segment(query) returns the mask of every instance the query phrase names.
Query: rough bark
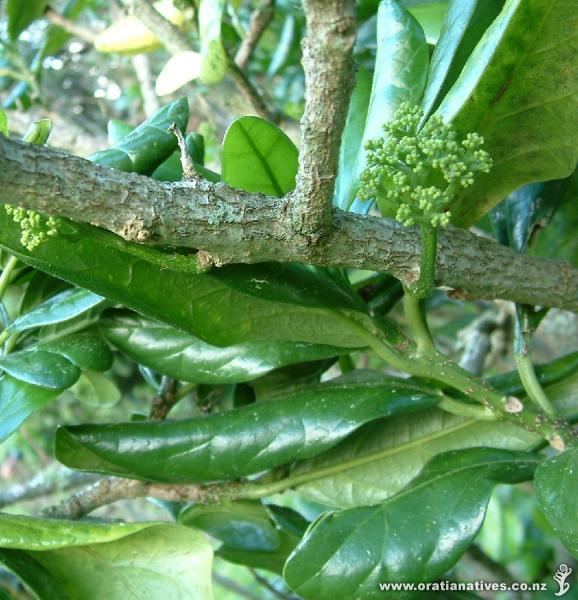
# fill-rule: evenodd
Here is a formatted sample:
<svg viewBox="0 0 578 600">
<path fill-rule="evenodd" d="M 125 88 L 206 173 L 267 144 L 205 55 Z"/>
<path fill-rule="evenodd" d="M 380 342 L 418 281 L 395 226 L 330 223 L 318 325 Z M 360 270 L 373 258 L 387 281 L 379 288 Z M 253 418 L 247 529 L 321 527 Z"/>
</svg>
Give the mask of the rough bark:
<svg viewBox="0 0 578 600">
<path fill-rule="evenodd" d="M 291 197 L 279 199 L 233 189 L 223 184 L 215 185 L 205 181 L 185 181 L 177 183 L 159 183 L 147 177 L 115 171 L 51 149 L 26 144 L 0 136 L 0 202 L 32 208 L 46 214 L 63 216 L 102 227 L 132 241 L 197 248 L 216 256 L 221 263 L 275 261 L 308 263 L 326 266 L 343 266 L 387 272 L 407 284 L 414 282 L 418 272 L 420 245 L 418 232 L 387 219 L 368 217 L 333 210 L 330 231 L 317 245 L 310 245 L 308 236 L 293 230 L 289 208 Z M 523 303 L 557 307 L 578 312 L 578 270 L 567 263 L 526 256 L 464 230 L 451 228 L 440 232 L 436 284 L 453 288 L 459 297 L 486 299 L 500 298 Z"/>
<path fill-rule="evenodd" d="M 303 4 L 307 23 L 307 33 L 302 43 L 302 61 L 306 82 L 305 109 L 301 122 L 301 147 L 296 189 L 290 206 L 293 226 L 299 232 L 309 236 L 314 243 L 330 231 L 332 214 L 331 205 L 337 169 L 340 141 L 347 113 L 354 77 L 353 47 L 355 42 L 355 3 L 351 0 L 304 0 Z"/>
</svg>

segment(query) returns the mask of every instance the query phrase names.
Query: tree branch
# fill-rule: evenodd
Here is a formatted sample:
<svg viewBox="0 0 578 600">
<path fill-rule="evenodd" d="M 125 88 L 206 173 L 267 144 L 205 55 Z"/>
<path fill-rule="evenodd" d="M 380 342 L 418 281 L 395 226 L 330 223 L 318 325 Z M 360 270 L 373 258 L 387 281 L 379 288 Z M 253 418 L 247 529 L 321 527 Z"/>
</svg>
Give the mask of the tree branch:
<svg viewBox="0 0 578 600">
<path fill-rule="evenodd" d="M 355 41 L 355 2 L 351 0 L 304 0 L 303 4 L 307 23 L 307 33 L 302 43 L 302 62 L 306 80 L 305 110 L 301 122 L 301 145 L 296 189 L 293 195 L 291 206 L 291 217 L 295 230 L 311 237 L 314 243 L 329 232 L 331 225 L 331 207 L 338 162 L 339 149 L 354 80 L 354 65 L 352 52 Z"/>
<path fill-rule="evenodd" d="M 46 508 L 42 513 L 44 517 L 55 518 L 78 519 L 103 506 L 122 500 L 144 497 L 150 497 L 174 502 L 189 501 L 210 504 L 219 502 L 226 498 L 236 499 L 238 485 L 232 482 L 209 485 L 186 484 L 180 485 L 159 484 L 136 480 L 113 477 L 107 477 L 101 479 L 64 500 L 58 505 Z"/>
<path fill-rule="evenodd" d="M 289 198 L 274 198 L 233 189 L 223 184 L 212 184 L 206 181 L 157 182 L 150 178 L 109 169 L 49 148 L 26 144 L 0 136 L 0 202 L 31 208 L 48 215 L 59 215 L 105 228 L 129 240 L 201 249 L 218 258 L 223 263 L 251 263 L 269 261 L 310 263 L 322 266 L 340 266 L 388 273 L 410 286 L 419 271 L 420 249 L 419 233 L 392 220 L 364 216 L 333 210 L 331 232 L 316 246 L 309 244 L 307 237 L 293 230 L 288 208 Z M 556 307 L 578 312 L 578 270 L 567 263 L 523 255 L 462 229 L 451 228 L 440 232 L 436 279 L 436 285 L 454 288 L 454 295 L 470 299 L 508 299 L 519 303 Z"/>
<path fill-rule="evenodd" d="M 263 33 L 273 18 L 275 10 L 275 0 L 261 0 L 253 12 L 250 21 L 248 30 L 239 47 L 235 56 L 235 63 L 242 71 L 246 70 L 253 53 Z"/>
<path fill-rule="evenodd" d="M 99 477 L 95 474 L 82 472 L 72 471 L 63 467 L 57 467 L 41 471 L 25 484 L 16 484 L 0 492 L 0 509 L 8 505 L 49 495 L 59 491 L 63 491 L 91 483 Z"/>
</svg>

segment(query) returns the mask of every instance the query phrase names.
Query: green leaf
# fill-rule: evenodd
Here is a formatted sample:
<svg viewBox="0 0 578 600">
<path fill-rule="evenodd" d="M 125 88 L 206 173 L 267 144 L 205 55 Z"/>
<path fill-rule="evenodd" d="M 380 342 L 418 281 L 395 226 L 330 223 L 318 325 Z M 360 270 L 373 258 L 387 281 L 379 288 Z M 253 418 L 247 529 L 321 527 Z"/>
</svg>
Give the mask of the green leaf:
<svg viewBox="0 0 578 600">
<path fill-rule="evenodd" d="M 452 209 L 453 220 L 463 226 L 472 224 L 514 189 L 528 183 L 566 177 L 572 173 L 578 159 L 578 147 L 575 142 L 578 134 L 578 71 L 575 58 L 578 53 L 578 39 L 575 34 L 578 24 L 578 14 L 573 0 L 508 0 L 499 16 L 490 26 L 470 56 L 459 77 L 436 111 L 447 121 L 452 121 L 460 133 L 477 131 L 486 139 L 485 148 L 493 158 L 494 166 L 490 173 L 482 176 L 464 192 Z"/>
<path fill-rule="evenodd" d="M 430 407 L 439 400 L 427 390 L 392 378 L 370 378 L 356 374 L 318 385 L 306 386 L 303 390 L 276 397 L 274 402 L 264 402 L 205 417 L 173 422 L 150 423 L 138 422 L 113 425 L 84 425 L 59 429 L 56 435 L 56 457 L 64 464 L 73 468 L 167 482 L 192 482 L 234 478 L 252 474 L 299 459 L 309 458 L 329 449 L 364 423 L 381 417 Z"/>
<path fill-rule="evenodd" d="M 111 542 L 140 531 L 155 523 L 128 523 L 118 524 L 49 519 L 0 513 L 0 548 L 10 548 L 31 551 L 45 551 L 59 549 L 68 547 Z"/>
<path fill-rule="evenodd" d="M 273 124 L 259 117 L 247 116 L 238 119 L 229 126 L 224 138 L 222 148 L 222 177 L 224 182 L 233 187 L 251 192 L 257 192 L 273 196 L 281 197 L 294 190 L 298 164 L 298 150 L 285 133 Z"/>
<path fill-rule="evenodd" d="M 220 180 L 220 176 L 216 173 L 204 167 L 202 163 L 204 158 L 204 150 L 200 153 L 200 147 L 204 148 L 203 143 L 203 138 L 198 133 L 192 132 L 185 135 L 185 142 L 188 152 L 192 159 L 195 168 L 199 174 L 209 181 L 216 183 Z M 183 174 L 180 155 L 180 151 L 178 150 L 173 153 L 161 164 L 152 172 L 151 177 L 159 181 L 178 181 L 182 180 Z M 108 123 L 107 130 L 109 144 L 113 146 L 118 145 L 136 128 L 126 122 L 115 119 L 111 119 Z M 120 169 L 121 165 L 115 167 Z"/>
<path fill-rule="evenodd" d="M 226 4 L 226 0 L 201 0 L 199 4 L 198 11 L 199 28 L 201 48 L 202 64 L 200 77 L 202 82 L 208 84 L 216 84 L 224 78 L 227 72 L 227 56 L 221 38 L 221 25 L 224 9 Z"/>
<path fill-rule="evenodd" d="M 208 344 L 198 338 L 180 330 L 164 324 L 148 320 L 133 313 L 110 313 L 101 322 L 101 327 L 107 340 L 123 352 L 139 363 L 157 372 L 179 380 L 208 384 L 237 383 L 250 381 L 272 370 L 291 364 L 308 362 L 340 355 L 345 350 L 335 347 L 302 343 L 277 341 L 248 342 L 222 348 Z"/>
<path fill-rule="evenodd" d="M 0 368 L 12 377 L 33 385 L 56 390 L 63 390 L 73 385 L 78 379 L 80 375 L 80 369 L 63 356 L 42 350 L 33 349 L 20 351 L 10 354 L 0 359 Z"/>
<path fill-rule="evenodd" d="M 450 0 L 440 37 L 432 55 L 427 85 L 424 94 L 422 105 L 424 112 L 424 121 L 437 108 L 460 74 L 468 58 L 486 30 L 502 9 L 505 0 Z"/>
<path fill-rule="evenodd" d="M 578 514 L 576 500 L 578 493 L 578 448 L 574 447 L 545 461 L 537 468 L 535 476 L 535 489 L 539 505 L 556 534 L 573 555 L 578 558 Z"/>
<path fill-rule="evenodd" d="M 227 265 L 210 273 L 214 278 L 225 283 L 232 288 L 256 298 L 272 301 L 314 308 L 330 308 L 363 312 L 367 312 L 367 307 L 355 293 L 341 272 L 295 263 L 268 263 Z"/>
<path fill-rule="evenodd" d="M 50 274 L 103 295 L 110 301 L 122 304 L 146 316 L 180 328 L 212 344 L 224 346 L 258 340 L 285 340 L 318 343 L 351 348 L 364 347 L 365 343 L 357 335 L 344 327 L 342 315 L 331 309 L 312 308 L 266 300 L 237 291 L 223 281 L 228 268 L 219 269 L 217 273 L 196 274 L 183 270 L 180 260 L 176 263 L 159 251 L 154 251 L 151 258 L 150 250 L 144 246 L 127 242 L 121 238 L 101 229 L 75 223 L 76 235 L 51 237 L 32 253 L 23 248 L 20 242 L 20 229 L 4 210 L 0 209 L 0 245 L 26 263 Z M 158 289 L 171 290 L 171 302 L 159 303 Z"/>
<path fill-rule="evenodd" d="M 378 599 L 384 597 L 378 582 L 416 582 L 431 581 L 441 576 L 453 566 L 471 543 L 482 524 L 487 504 L 496 483 L 514 483 L 530 479 L 539 460 L 532 455 L 487 448 L 475 448 L 441 455 L 432 460 L 406 488 L 380 505 L 349 509 L 325 514 L 313 524 L 286 563 L 284 577 L 293 590 L 306 599 L 317 600 L 340 598 Z M 395 591 L 396 598 L 412 597 Z"/>
<path fill-rule="evenodd" d="M 319 457 L 297 465 L 291 476 L 298 483 L 301 478 L 307 482 L 297 487 L 298 491 L 306 497 L 322 504 L 338 507 L 353 507 L 379 503 L 395 494 L 420 472 L 428 460 L 443 452 L 479 446 L 484 446 L 514 450 L 526 450 L 540 441 L 538 436 L 506 423 L 484 422 L 452 415 L 437 409 L 392 418 L 367 425 L 330 451 Z"/>
<path fill-rule="evenodd" d="M 60 600 L 70 600 L 69 596 L 50 573 L 38 562 L 23 550 L 19 550 L 0 548 L 0 564 L 11 571 L 35 593 L 37 598 L 57 598 Z M 0 586 L 0 599 L 4 598 L 1 593 L 3 589 Z M 9 600 L 14 600 L 13 596 L 5 596 Z"/>
<path fill-rule="evenodd" d="M 576 233 L 578 226 L 578 212 L 575 207 L 578 200 L 578 170 L 576 170 L 571 177 L 566 180 L 546 183 L 547 189 L 553 191 L 549 201 L 555 202 L 558 208 L 552 220 L 538 238 L 535 244 L 530 248 L 529 253 L 540 256 L 570 261 L 574 266 L 578 267 L 578 237 Z M 556 198 L 555 194 L 559 194 Z"/>
<path fill-rule="evenodd" d="M 107 136 L 108 142 L 111 146 L 115 146 L 122 142 L 127 135 L 134 131 L 135 127 L 124 121 L 117 119 L 109 119 L 107 126 Z"/>
<path fill-rule="evenodd" d="M 80 333 L 60 338 L 50 342 L 41 342 L 38 346 L 39 349 L 56 354 L 60 354 L 66 358 L 72 363 L 83 370 L 105 371 L 111 368 L 113 361 L 112 353 L 107 345 L 103 340 L 101 336 L 90 333 Z"/>
<path fill-rule="evenodd" d="M 113 381 L 101 373 L 90 371 L 84 371 L 76 383 L 72 386 L 70 390 L 76 397 L 80 401 L 90 406 L 98 407 L 113 406 L 119 402 L 121 398 L 121 393 Z"/>
<path fill-rule="evenodd" d="M 0 379 L 0 442 L 2 442 L 18 428 L 31 414 L 59 396 L 61 391 L 32 385 L 4 374 Z"/>
<path fill-rule="evenodd" d="M 279 532 L 272 521 L 267 509 L 259 502 L 241 501 L 237 502 L 223 502 L 217 505 L 192 505 L 184 509 L 179 515 L 179 523 L 204 531 L 220 541 L 230 549 L 245 551 L 273 552 L 279 548 L 280 544 Z"/>
<path fill-rule="evenodd" d="M 349 199 L 355 191 L 357 183 L 355 170 L 357 157 L 362 148 L 362 141 L 370 99 L 372 83 L 372 75 L 361 66 L 356 75 L 356 83 L 351 96 L 347 117 L 340 148 L 338 175 L 336 180 L 333 204 L 339 208 L 347 210 Z"/>
<path fill-rule="evenodd" d="M 71 319 L 103 303 L 104 298 L 84 289 L 76 288 L 66 290 L 51 298 L 44 302 L 36 308 L 18 318 L 9 326 L 8 331 L 11 333 L 21 332 L 31 329 L 63 322 Z"/>
<path fill-rule="evenodd" d="M 541 437 L 504 422 L 485 422 L 462 418 L 436 409 L 413 414 L 396 416 L 364 426 L 332 450 L 314 459 L 297 464 L 291 475 L 292 480 L 300 493 L 312 500 L 326 505 L 345 508 L 379 503 L 396 493 L 420 472 L 426 462 L 439 453 L 466 448 L 484 446 L 518 451 L 534 449 L 542 443 Z M 573 353 L 547 365 L 537 367 L 536 372 L 542 385 L 548 385 L 546 393 L 561 416 L 573 421 L 578 417 L 578 390 L 577 355 Z M 490 379 L 491 383 L 504 394 L 520 395 L 524 391 L 516 371 Z"/>
<path fill-rule="evenodd" d="M 126 523 L 116 524 L 86 523 L 5 515 L 0 515 L 0 548 L 17 548 L 22 552 L 15 558 L 32 560 L 50 581 L 64 590 L 64 595 L 48 596 L 43 589 L 40 597 L 98 600 L 104 597 L 114 600 L 123 600 L 127 598 L 145 598 L 153 600 L 165 600 L 169 598 L 190 598 L 194 600 L 212 600 L 211 581 L 212 548 L 203 535 L 186 527 L 153 523 Z M 31 564 L 23 564 L 20 570 L 30 572 Z M 8 560 L 15 561 L 13 553 L 8 553 Z M 1 562 L 6 554 L 0 553 Z"/>
<path fill-rule="evenodd" d="M 186 98 L 180 98 L 163 107 L 122 139 L 113 147 L 96 153 L 87 158 L 94 163 L 124 171 L 149 175 L 172 154 L 177 147 L 177 140 L 175 135 L 167 130 L 174 123 L 184 133 L 188 122 L 189 112 L 188 102 Z"/>
<path fill-rule="evenodd" d="M 448 0 L 439 2 L 430 2 L 409 6 L 408 10 L 416 19 L 424 31 L 425 37 L 428 44 L 436 44 L 440 36 L 444 22 L 448 9 Z"/>
<path fill-rule="evenodd" d="M 341 204 L 346 211 L 354 202 L 359 184 L 359 177 L 366 167 L 365 146 L 367 142 L 380 136 L 384 124 L 390 121 L 400 104 L 407 101 L 416 104 L 420 102 L 426 82 L 429 59 L 428 48 L 423 31 L 415 18 L 394 0 L 383 0 L 379 5 L 377 20 L 377 52 L 369 106 L 360 149 L 355 165 L 353 181 L 349 198 Z"/>
<path fill-rule="evenodd" d="M 8 32 L 12 40 L 16 41 L 21 32 L 27 28 L 33 21 L 41 17 L 45 9 L 48 4 L 48 0 L 6 0 L 5 10 L 8 22 Z"/>
<path fill-rule="evenodd" d="M 535 366 L 535 370 L 538 381 L 543 386 L 549 386 L 560 381 L 570 378 L 578 372 L 578 352 L 573 352 L 545 364 Z M 488 382 L 495 388 L 505 395 L 512 395 L 517 396 L 526 393 L 520 379 L 518 371 L 516 370 L 510 372 L 501 374 L 488 378 Z"/>
<path fill-rule="evenodd" d="M 289 555 L 293 552 L 299 541 L 300 537 L 284 531 L 279 532 L 280 542 L 278 548 L 272 551 L 256 551 L 240 550 L 223 545 L 217 550 L 216 555 L 232 563 L 246 566 L 251 568 L 262 569 L 281 575 L 285 564 Z"/>
<path fill-rule="evenodd" d="M 556 212 L 558 202 L 562 200 L 568 183 L 568 179 L 559 181 L 544 183 L 529 184 L 511 193 L 507 198 L 494 208 L 490 214 L 494 231 L 497 241 L 514 249 L 519 252 L 525 252 L 530 241 L 540 229 L 546 227 Z"/>
</svg>

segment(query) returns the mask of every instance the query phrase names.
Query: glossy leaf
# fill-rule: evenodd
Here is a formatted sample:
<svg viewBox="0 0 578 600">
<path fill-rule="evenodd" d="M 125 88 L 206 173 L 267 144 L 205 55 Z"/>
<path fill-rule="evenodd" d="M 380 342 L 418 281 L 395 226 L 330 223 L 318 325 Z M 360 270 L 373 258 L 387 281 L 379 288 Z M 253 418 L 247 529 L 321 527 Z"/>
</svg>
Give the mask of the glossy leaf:
<svg viewBox="0 0 578 600">
<path fill-rule="evenodd" d="M 134 131 L 135 127 L 124 121 L 117 119 L 109 119 L 107 126 L 107 138 L 108 142 L 111 146 L 115 146 L 121 142 L 127 135 Z"/>
<path fill-rule="evenodd" d="M 289 462 L 314 456 L 329 449 L 364 423 L 384 416 L 426 408 L 435 404 L 439 398 L 424 389 L 407 384 L 401 380 L 386 378 L 369 378 L 356 374 L 274 398 L 275 402 L 264 402 L 205 417 L 173 422 L 152 423 L 144 422 L 113 425 L 84 425 L 59 429 L 56 436 L 56 457 L 64 464 L 72 468 L 167 482 L 192 482 L 234 478 L 252 474 Z"/>
<path fill-rule="evenodd" d="M 41 17 L 45 9 L 48 4 L 48 0 L 6 0 L 5 8 L 7 20 L 7 26 L 9 35 L 12 40 L 16 40 L 22 31 L 26 29 L 33 21 Z"/>
<path fill-rule="evenodd" d="M 60 600 L 70 600 L 69 596 L 52 575 L 36 560 L 23 550 L 8 549 L 0 547 L 0 565 L 8 569 L 13 573 L 35 593 L 37 598 L 57 598 Z M 4 600 L 2 593 L 3 588 L 0 587 L 0 599 Z M 14 596 L 4 596 L 9 600 L 14 600 Z"/>
<path fill-rule="evenodd" d="M 216 555 L 232 563 L 246 566 L 251 568 L 262 569 L 281 575 L 285 564 L 288 558 L 298 544 L 300 537 L 284 531 L 279 532 L 280 542 L 278 548 L 272 551 L 257 551 L 239 550 L 223 545 L 217 550 Z"/>
<path fill-rule="evenodd" d="M 550 386 L 558 381 L 567 379 L 578 372 L 578 352 L 574 352 L 563 356 L 548 363 L 534 366 L 538 381 L 543 386 Z M 488 378 L 489 383 L 495 388 L 505 395 L 513 395 L 517 396 L 526 393 L 520 379 L 518 371 L 512 371 Z"/>
<path fill-rule="evenodd" d="M 281 197 L 294 190 L 298 164 L 298 150 L 285 133 L 273 124 L 258 117 L 246 116 L 238 119 L 229 126 L 224 138 L 222 148 L 222 177 L 224 182 L 230 186 L 252 192 L 257 192 L 273 196 Z"/>
<path fill-rule="evenodd" d="M 108 341 L 137 362 L 157 372 L 180 380 L 207 384 L 230 383 L 238 383 L 252 380 L 272 370 L 291 364 L 314 361 L 338 355 L 345 350 L 329 346 L 277 341 L 259 341 L 229 346 L 223 348 L 211 345 L 183 331 L 164 324 L 146 319 L 135 314 L 119 313 L 111 313 L 101 320 L 101 328 Z"/>
<path fill-rule="evenodd" d="M 216 84 L 224 78 L 227 72 L 227 56 L 221 38 L 221 24 L 226 3 L 226 0 L 200 0 L 198 11 L 199 29 L 201 48 L 201 53 L 202 63 L 200 77 L 204 84 Z"/>
<path fill-rule="evenodd" d="M 334 274 L 331 270 L 295 263 L 259 263 L 253 265 L 239 264 L 226 266 L 211 273 L 214 278 L 225 283 L 232 288 L 256 298 L 272 301 L 314 308 L 330 308 L 353 311 L 366 312 L 367 307 L 354 292 L 346 279 L 344 280 L 340 272 Z"/>
<path fill-rule="evenodd" d="M 558 209 L 545 231 L 541 233 L 536 242 L 530 249 L 529 253 L 541 256 L 570 261 L 574 266 L 578 267 L 578 237 L 576 233 L 578 226 L 578 212 L 575 207 L 578 200 L 578 171 L 577 169 L 569 179 L 556 182 L 550 182 L 546 184 L 548 190 L 552 189 L 552 195 L 557 193 L 556 202 Z"/>
<path fill-rule="evenodd" d="M 4 211 L 0 209 L 0 245 L 28 264 L 55 276 L 103 295 L 110 301 L 120 303 L 148 317 L 160 320 L 190 333 L 212 344 L 223 346 L 257 340 L 286 340 L 319 343 L 352 348 L 361 347 L 366 344 L 354 333 L 346 329 L 341 316 L 331 310 L 315 309 L 265 300 L 239 292 L 223 282 L 225 267 L 219 270 L 219 279 L 212 273 L 194 274 L 189 271 L 194 267 L 186 256 L 173 257 L 138 244 L 129 243 L 106 231 L 85 225 L 75 224 L 77 233 L 74 237 L 60 236 L 50 238 L 32 253 L 23 248 L 20 242 L 20 229 Z M 161 301 L 162 290 L 173 290 L 170 303 Z M 272 330 L 267 324 L 274 321 L 276 327 Z"/>
<path fill-rule="evenodd" d="M 19 315 L 23 315 L 30 312 L 40 304 L 45 301 L 70 287 L 66 282 L 50 276 L 38 270 L 33 270 L 29 281 L 26 286 L 18 311 Z"/>
<path fill-rule="evenodd" d="M 353 182 L 348 200 L 342 202 L 342 209 L 347 210 L 354 202 L 359 183 L 359 177 L 366 167 L 365 146 L 367 142 L 381 135 L 383 125 L 391 120 L 400 104 L 407 101 L 417 104 L 421 99 L 426 82 L 429 59 L 428 47 L 422 29 L 413 16 L 400 6 L 396 0 L 383 0 L 379 5 L 377 20 L 377 52 L 370 99 L 361 145 L 355 164 Z"/>
<path fill-rule="evenodd" d="M 574 447 L 543 462 L 536 471 L 535 480 L 535 489 L 539 505 L 557 535 L 572 554 L 578 558 L 578 511 L 576 501 L 578 494 L 578 448 Z"/>
<path fill-rule="evenodd" d="M 4 441 L 10 435 L 33 413 L 60 395 L 61 390 L 48 389 L 27 383 L 4 374 L 0 379 L 0 442 Z"/>
<path fill-rule="evenodd" d="M 342 137 L 339 158 L 338 175 L 336 181 L 333 203 L 337 208 L 347 209 L 349 199 L 356 191 L 352 191 L 357 184 L 355 174 L 357 156 L 362 149 L 362 141 L 369 104 L 372 82 L 372 75 L 362 67 L 356 73 L 356 83 L 351 96 L 346 122 Z"/>
<path fill-rule="evenodd" d="M 259 502 L 240 501 L 242 502 L 224 502 L 214 505 L 192 505 L 184 509 L 179 515 L 179 523 L 204 531 L 220 541 L 230 549 L 252 552 L 272 552 L 278 549 L 280 545 L 280 536 L 266 508 Z"/>
<path fill-rule="evenodd" d="M 379 503 L 396 493 L 421 471 L 426 462 L 439 453 L 467 448 L 484 446 L 518 451 L 534 449 L 542 443 L 540 436 L 502 422 L 485 422 L 467 419 L 435 409 L 380 421 L 364 426 L 343 442 L 322 456 L 297 464 L 292 474 L 299 492 L 309 499 L 326 505 L 345 508 Z M 571 354 L 548 365 L 535 368 L 542 385 L 548 385 L 546 392 L 560 415 L 570 420 L 578 418 L 578 367 L 576 355 Z M 492 384 L 504 394 L 520 395 L 524 390 L 516 373 L 510 373 L 492 379 Z M 299 478 L 310 482 L 300 484 Z"/>
<path fill-rule="evenodd" d="M 513 190 L 528 183 L 566 177 L 572 173 L 578 159 L 578 147 L 575 142 L 578 131 L 578 113 L 576 99 L 578 92 L 578 72 L 576 68 L 578 15 L 573 0 L 508 0 L 499 16 L 488 29 L 470 56 L 459 77 L 436 112 L 447 121 L 451 121 L 461 133 L 476 131 L 486 139 L 485 149 L 493 156 L 494 165 L 490 173 L 482 176 L 460 196 L 458 203 L 452 207 L 453 221 L 464 226 L 473 223 Z"/>
<path fill-rule="evenodd" d="M 140 531 L 154 524 L 152 523 L 128 523 L 118 524 L 76 521 L 53 519 L 44 519 L 36 517 L 0 513 L 0 548 L 8 548 L 32 551 L 41 551 L 52 550 L 75 546 L 81 546 L 111 542 Z"/>
<path fill-rule="evenodd" d="M 111 600 L 119 600 L 129 597 L 163 600 L 167 598 L 190 598 L 194 600 L 212 600 L 211 579 L 212 548 L 203 535 L 188 528 L 172 525 L 152 523 L 124 523 L 118 524 L 84 523 L 7 515 L 0 515 L 0 548 L 15 548 L 19 550 L 21 563 L 25 557 L 31 560 L 49 576 L 52 583 L 62 588 L 65 594 L 58 598 L 79 598 L 95 600 L 105 597 Z M 30 564 L 23 564 L 19 572 L 30 572 Z M 14 563 L 14 552 L 6 554 Z"/>
<path fill-rule="evenodd" d="M 196 171 L 207 180 L 215 183 L 220 181 L 220 176 L 216 173 L 206 168 L 202 165 L 203 159 L 203 154 L 199 155 L 199 138 L 203 139 L 198 133 L 192 132 L 185 135 L 185 143 L 189 154 L 193 160 Z M 161 164 L 152 172 L 151 177 L 159 181 L 180 181 L 183 175 L 182 166 L 180 158 L 180 151 L 176 150 Z M 108 123 L 107 130 L 109 144 L 114 146 L 119 144 L 136 128 L 126 122 L 115 119 L 111 119 Z M 111 164 L 109 165 L 122 170 L 122 164 Z M 130 167 L 131 169 L 132 165 L 124 165 Z"/>
<path fill-rule="evenodd" d="M 47 300 L 31 311 L 23 315 L 14 321 L 7 330 L 13 333 L 24 331 L 31 329 L 63 322 L 73 318 L 103 303 L 104 298 L 87 290 L 79 288 L 75 288 L 66 290 Z"/>
<path fill-rule="evenodd" d="M 174 123 L 183 133 L 188 123 L 189 111 L 188 103 L 186 98 L 180 98 L 166 105 L 136 128 L 113 147 L 96 153 L 88 157 L 94 163 L 128 172 L 144 174 L 151 174 L 177 147 L 177 140 L 175 135 L 167 130 Z"/>
<path fill-rule="evenodd" d="M 38 345 L 39 349 L 56 354 L 60 354 L 69 360 L 71 363 L 84 370 L 105 371 L 111 368 L 113 360 L 112 353 L 107 345 L 103 340 L 101 336 L 90 333 L 81 333 L 60 338 L 50 342 L 43 342 Z"/>
<path fill-rule="evenodd" d="M 80 369 L 63 356 L 42 350 L 31 349 L 10 354 L 0 359 L 0 369 L 14 378 L 27 383 L 55 390 L 63 390 L 74 384 L 80 375 Z"/>
<path fill-rule="evenodd" d="M 492 223 L 497 241 L 514 249 L 519 252 L 525 252 L 530 240 L 539 229 L 546 226 L 553 216 L 556 210 L 558 201 L 563 198 L 563 191 L 560 187 L 559 182 L 550 182 L 557 184 L 550 187 L 551 192 L 548 194 L 547 184 L 541 183 L 529 184 L 513 192 L 491 212 Z"/>
<path fill-rule="evenodd" d="M 424 112 L 424 120 L 437 108 L 460 74 L 469 56 L 489 26 L 502 10 L 505 0 L 450 0 L 440 37 L 432 55 L 428 79 L 422 104 Z"/>
<path fill-rule="evenodd" d="M 530 479 L 540 459 L 532 455 L 487 448 L 475 448 L 441 455 L 432 460 L 407 487 L 380 505 L 356 508 L 325 514 L 312 525 L 286 564 L 284 576 L 291 588 L 305 599 L 322 600 L 340 597 L 375 599 L 384 597 L 378 582 L 414 582 L 431 581 L 441 576 L 454 565 L 472 542 L 482 524 L 487 504 L 496 483 L 515 483 Z M 411 597 L 397 592 L 396 598 Z"/>
<path fill-rule="evenodd" d="M 486 422 L 456 416 L 436 409 L 415 414 L 392 418 L 367 425 L 324 455 L 297 465 L 292 475 L 296 478 L 309 476 L 310 481 L 297 488 L 305 497 L 325 505 L 345 508 L 379 503 L 397 493 L 415 477 L 429 460 L 442 452 L 480 446 L 484 446 L 514 450 L 526 450 L 540 441 L 538 436 L 506 423 Z M 320 471 L 320 477 L 312 476 L 316 471 Z"/>
</svg>

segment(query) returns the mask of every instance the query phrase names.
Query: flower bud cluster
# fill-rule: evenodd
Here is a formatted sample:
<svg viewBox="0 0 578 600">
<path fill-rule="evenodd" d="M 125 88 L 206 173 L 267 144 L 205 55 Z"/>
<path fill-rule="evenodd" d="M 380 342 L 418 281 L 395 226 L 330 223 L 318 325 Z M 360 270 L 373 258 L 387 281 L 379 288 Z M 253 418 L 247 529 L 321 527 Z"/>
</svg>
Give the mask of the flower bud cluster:
<svg viewBox="0 0 578 600">
<path fill-rule="evenodd" d="M 459 140 L 458 133 L 438 116 L 432 116 L 420 130 L 419 126 L 423 113 L 420 108 L 409 103 L 403 103 L 396 112 L 392 121 L 383 126 L 384 135 L 367 143 L 367 167 L 361 175 L 359 197 L 363 200 L 375 199 L 379 204 L 394 204 L 397 208 L 396 219 L 408 226 L 415 224 L 437 227 L 448 225 L 451 215 L 448 208 L 457 192 L 472 185 L 476 174 L 489 172 L 493 162 L 487 152 L 481 149 L 484 139 L 476 133 L 468 133 L 464 140 Z"/>
<path fill-rule="evenodd" d="M 49 238 L 58 235 L 60 228 L 60 220 L 55 217 L 45 217 L 35 211 L 9 205 L 5 205 L 5 209 L 15 222 L 19 224 L 21 229 L 21 236 L 20 241 L 25 248 L 32 251 Z"/>
</svg>

